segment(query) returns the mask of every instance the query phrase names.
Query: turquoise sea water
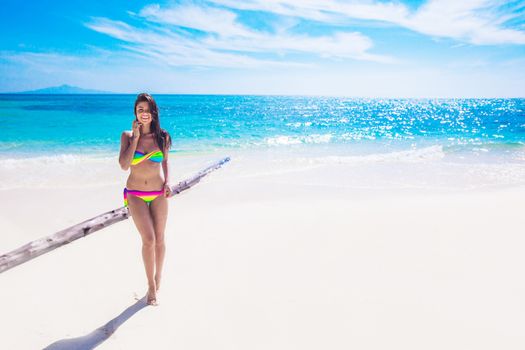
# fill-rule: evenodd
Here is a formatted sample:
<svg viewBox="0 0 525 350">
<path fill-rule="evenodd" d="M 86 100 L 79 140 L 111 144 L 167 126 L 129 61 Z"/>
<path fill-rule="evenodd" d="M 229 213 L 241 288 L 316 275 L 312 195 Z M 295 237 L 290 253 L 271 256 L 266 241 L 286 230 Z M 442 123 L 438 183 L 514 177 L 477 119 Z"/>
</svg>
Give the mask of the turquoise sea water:
<svg viewBox="0 0 525 350">
<path fill-rule="evenodd" d="M 453 100 L 397 99 L 359 99 L 319 97 L 155 95 L 160 111 L 162 126 L 170 132 L 175 142 L 174 151 L 195 151 L 228 148 L 244 148 L 318 144 L 351 145 L 379 145 L 398 149 L 410 144 L 440 144 L 450 152 L 482 148 L 498 152 L 525 145 L 525 99 L 457 99 Z M 133 118 L 133 104 L 135 95 L 0 95 L 0 112 L 3 122 L 3 129 L 0 138 L 0 157 L 15 157 L 41 154 L 107 152 L 118 150 L 121 130 L 130 129 Z"/>
<path fill-rule="evenodd" d="M 436 168 L 450 170 L 450 164 L 483 165 L 483 169 L 477 172 L 488 178 L 506 179 L 503 183 L 523 183 L 525 171 L 525 99 L 363 99 L 328 97 L 248 96 L 194 95 L 154 95 L 160 109 L 161 124 L 173 137 L 173 153 L 187 156 L 211 153 L 227 155 L 233 152 L 249 151 L 271 153 L 271 160 L 288 154 L 280 164 L 294 162 L 299 166 L 317 164 L 384 164 L 388 162 L 388 169 L 392 169 L 396 163 L 434 162 L 423 178 L 435 173 Z M 5 94 L 0 96 L 0 115 L 3 121 L 0 136 L 0 174 L 9 176 L 30 170 L 27 160 L 45 159 L 47 163 L 81 163 L 92 157 L 110 157 L 113 163 L 118 154 L 121 131 L 131 129 L 135 95 L 27 95 Z M 408 174 L 418 167 L 410 166 L 402 174 Z M 462 175 L 468 168 L 462 168 L 456 172 Z"/>
</svg>

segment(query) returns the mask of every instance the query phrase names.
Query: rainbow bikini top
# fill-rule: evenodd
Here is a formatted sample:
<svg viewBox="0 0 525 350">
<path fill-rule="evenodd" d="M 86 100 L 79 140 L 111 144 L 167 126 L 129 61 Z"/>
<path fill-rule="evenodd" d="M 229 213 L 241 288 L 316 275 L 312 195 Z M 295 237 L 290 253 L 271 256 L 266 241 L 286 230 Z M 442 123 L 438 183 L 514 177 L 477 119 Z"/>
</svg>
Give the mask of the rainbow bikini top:
<svg viewBox="0 0 525 350">
<path fill-rule="evenodd" d="M 156 150 L 146 154 L 139 151 L 135 151 L 131 164 L 132 165 L 136 165 L 142 162 L 147 159 L 151 161 L 159 163 L 163 161 L 164 157 L 162 152 L 160 150 Z"/>
</svg>

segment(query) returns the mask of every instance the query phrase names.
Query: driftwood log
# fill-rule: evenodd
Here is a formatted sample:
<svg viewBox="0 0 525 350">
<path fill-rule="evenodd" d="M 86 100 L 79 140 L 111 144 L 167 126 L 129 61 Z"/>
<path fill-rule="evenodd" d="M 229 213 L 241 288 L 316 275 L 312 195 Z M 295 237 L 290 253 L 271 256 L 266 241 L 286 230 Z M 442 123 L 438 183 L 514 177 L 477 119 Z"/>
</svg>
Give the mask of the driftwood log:
<svg viewBox="0 0 525 350">
<path fill-rule="evenodd" d="M 128 207 L 122 207 L 117 209 L 107 212 L 53 234 L 36 240 L 22 246 L 6 254 L 0 255 L 0 273 L 30 260 L 45 253 L 111 225 L 117 222 L 127 219 L 129 216 Z M 217 169 L 231 159 L 227 157 L 206 168 L 190 178 L 180 182 L 178 184 L 171 187 L 172 196 L 180 193 L 190 188 L 199 182 L 204 176 Z"/>
</svg>

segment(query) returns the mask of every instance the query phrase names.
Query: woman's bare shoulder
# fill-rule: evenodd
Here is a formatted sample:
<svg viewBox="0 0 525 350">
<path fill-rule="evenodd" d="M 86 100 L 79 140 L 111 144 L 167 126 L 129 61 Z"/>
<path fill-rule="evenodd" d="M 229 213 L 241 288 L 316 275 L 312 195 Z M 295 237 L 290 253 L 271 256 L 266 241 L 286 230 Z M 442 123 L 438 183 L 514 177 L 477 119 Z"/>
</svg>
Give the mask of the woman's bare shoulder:
<svg viewBox="0 0 525 350">
<path fill-rule="evenodd" d="M 121 135 L 122 138 L 127 137 L 127 138 L 131 138 L 132 136 L 132 131 L 130 130 L 124 130 Z"/>
</svg>

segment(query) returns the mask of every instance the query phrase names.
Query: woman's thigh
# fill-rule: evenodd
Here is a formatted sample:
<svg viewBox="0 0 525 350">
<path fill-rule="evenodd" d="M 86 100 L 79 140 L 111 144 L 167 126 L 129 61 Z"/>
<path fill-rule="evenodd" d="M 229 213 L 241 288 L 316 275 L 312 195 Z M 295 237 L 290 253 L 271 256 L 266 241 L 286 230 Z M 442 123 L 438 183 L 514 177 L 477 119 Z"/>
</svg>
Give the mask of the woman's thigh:
<svg viewBox="0 0 525 350">
<path fill-rule="evenodd" d="M 152 219 L 148 205 L 148 204 L 141 199 L 135 196 L 128 194 L 128 206 L 130 213 L 137 228 L 144 242 L 150 242 L 154 241 L 155 236 L 155 232 Z"/>
<path fill-rule="evenodd" d="M 150 204 L 150 208 L 152 220 L 156 238 L 160 241 L 164 239 L 164 235 L 168 214 L 168 199 L 162 195 L 153 200 Z"/>
</svg>

